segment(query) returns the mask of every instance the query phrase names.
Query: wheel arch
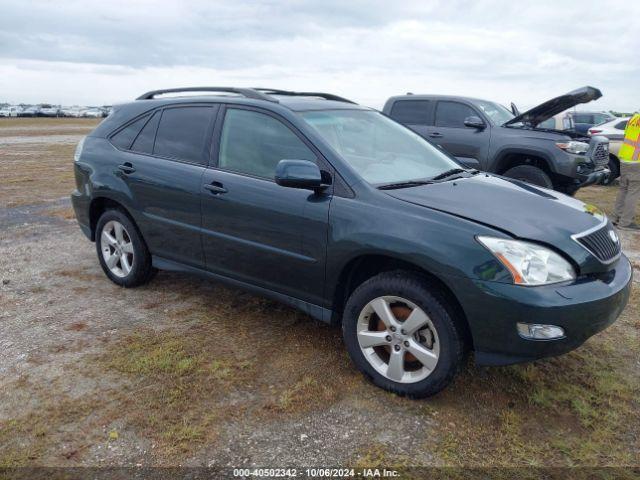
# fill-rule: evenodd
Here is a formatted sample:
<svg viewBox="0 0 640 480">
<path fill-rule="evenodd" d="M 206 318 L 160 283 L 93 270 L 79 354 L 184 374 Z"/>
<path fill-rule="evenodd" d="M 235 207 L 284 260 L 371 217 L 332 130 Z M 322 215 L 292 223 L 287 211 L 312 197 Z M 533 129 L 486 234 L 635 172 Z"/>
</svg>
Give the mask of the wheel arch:
<svg viewBox="0 0 640 480">
<path fill-rule="evenodd" d="M 139 231 L 140 230 L 134 218 L 123 203 L 110 197 L 104 196 L 99 196 L 92 199 L 89 208 L 89 217 L 90 223 L 91 241 L 96 241 L 96 229 L 99 218 L 107 209 L 115 209 L 119 210 L 129 217 L 129 218 Z"/>
<path fill-rule="evenodd" d="M 407 271 L 423 278 L 426 284 L 435 289 L 444 299 L 451 310 L 452 317 L 461 326 L 464 334 L 465 344 L 472 349 L 473 345 L 471 330 L 465 312 L 453 291 L 439 276 L 414 263 L 383 253 L 364 254 L 351 259 L 344 265 L 340 273 L 333 292 L 333 314 L 332 323 L 340 324 L 342 320 L 342 313 L 347 300 L 356 288 L 370 278 L 381 273 L 397 270 Z"/>
<path fill-rule="evenodd" d="M 495 173 L 502 175 L 509 169 L 521 165 L 531 165 L 540 168 L 547 173 L 551 175 L 556 173 L 551 160 L 547 154 L 541 151 L 518 148 L 509 148 L 500 151 L 497 156 L 494 169 Z"/>
</svg>

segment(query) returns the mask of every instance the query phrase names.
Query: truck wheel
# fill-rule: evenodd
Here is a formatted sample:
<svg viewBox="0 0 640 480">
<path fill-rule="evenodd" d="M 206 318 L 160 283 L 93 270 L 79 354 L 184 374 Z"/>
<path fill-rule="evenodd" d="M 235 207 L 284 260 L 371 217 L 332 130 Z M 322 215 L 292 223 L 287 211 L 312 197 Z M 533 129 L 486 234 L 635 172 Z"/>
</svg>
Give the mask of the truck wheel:
<svg viewBox="0 0 640 480">
<path fill-rule="evenodd" d="M 442 296 L 419 276 L 407 271 L 396 271 L 382 273 L 366 281 L 355 290 L 346 304 L 342 324 L 344 342 L 351 358 L 361 372 L 377 386 L 400 395 L 415 398 L 430 396 L 445 388 L 451 381 L 461 365 L 464 352 L 463 335 L 451 314 L 452 310 Z"/>
<path fill-rule="evenodd" d="M 151 263 L 151 256 L 143 239 L 137 228 L 128 216 L 118 210 L 112 209 L 104 212 L 98 221 L 96 229 L 96 246 L 98 258 L 102 268 L 109 279 L 118 285 L 125 287 L 135 287 L 147 283 L 156 272 Z"/>
<path fill-rule="evenodd" d="M 503 175 L 507 177 L 516 179 L 528 183 L 550 189 L 553 189 L 553 184 L 549 176 L 541 169 L 532 165 L 519 165 L 506 171 Z"/>
</svg>

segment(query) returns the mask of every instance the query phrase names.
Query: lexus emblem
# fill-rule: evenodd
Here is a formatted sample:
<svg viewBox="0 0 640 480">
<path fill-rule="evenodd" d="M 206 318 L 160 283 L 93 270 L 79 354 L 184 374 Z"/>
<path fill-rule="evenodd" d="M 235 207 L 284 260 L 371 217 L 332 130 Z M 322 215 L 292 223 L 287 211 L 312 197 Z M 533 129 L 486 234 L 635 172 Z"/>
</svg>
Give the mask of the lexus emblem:
<svg viewBox="0 0 640 480">
<path fill-rule="evenodd" d="M 617 244 L 619 241 L 618 235 L 616 233 L 613 229 L 611 230 L 609 230 L 609 236 L 614 243 Z"/>
</svg>

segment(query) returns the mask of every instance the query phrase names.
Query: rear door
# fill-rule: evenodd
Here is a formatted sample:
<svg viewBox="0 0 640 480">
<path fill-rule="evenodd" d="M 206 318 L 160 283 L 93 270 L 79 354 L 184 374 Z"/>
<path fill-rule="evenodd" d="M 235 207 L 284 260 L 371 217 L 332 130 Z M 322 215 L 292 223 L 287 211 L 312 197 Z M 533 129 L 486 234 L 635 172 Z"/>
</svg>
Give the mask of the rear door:
<svg viewBox="0 0 640 480">
<path fill-rule="evenodd" d="M 269 112 L 247 107 L 227 107 L 216 133 L 217 163 L 206 171 L 202 180 L 202 212 L 203 244 L 207 268 L 213 272 L 297 298 L 317 305 L 322 303 L 323 294 L 329 206 L 331 199 L 331 188 L 319 194 L 309 190 L 280 187 L 274 180 L 276 164 L 283 159 L 297 159 L 318 162 L 322 169 L 325 165 L 319 154 L 295 128 L 283 119 Z"/>
<path fill-rule="evenodd" d="M 204 259 L 201 242 L 200 190 L 202 177 L 210 156 L 211 136 L 215 115 L 219 106 L 211 105 L 168 106 L 140 120 L 144 123 L 138 134 L 129 139 L 128 134 L 119 140 L 116 135 L 111 141 L 127 148 L 126 156 L 122 158 L 118 173 L 128 185 L 136 213 L 136 220 L 152 253 L 161 257 L 198 267 L 204 267 Z"/>
<path fill-rule="evenodd" d="M 457 101 L 439 100 L 435 106 L 434 125 L 428 129 L 427 138 L 433 142 L 440 145 L 447 151 L 458 159 L 461 164 L 468 167 L 482 169 L 486 169 L 490 140 L 490 126 L 486 118 L 470 105 Z M 467 127 L 464 124 L 465 119 L 474 115 L 485 121 L 486 127 L 482 129 Z"/>
</svg>

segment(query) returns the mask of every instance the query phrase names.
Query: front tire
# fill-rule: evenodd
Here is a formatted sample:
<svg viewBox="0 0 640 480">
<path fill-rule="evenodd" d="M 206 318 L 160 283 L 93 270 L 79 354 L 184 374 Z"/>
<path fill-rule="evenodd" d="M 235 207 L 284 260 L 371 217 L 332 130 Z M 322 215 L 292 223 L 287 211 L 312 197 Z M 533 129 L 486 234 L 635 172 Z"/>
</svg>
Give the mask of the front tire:
<svg viewBox="0 0 640 480">
<path fill-rule="evenodd" d="M 377 386 L 400 395 L 415 398 L 431 396 L 445 388 L 451 381 L 459 369 L 464 355 L 463 335 L 452 314 L 453 310 L 438 290 L 430 287 L 424 279 L 410 272 L 395 271 L 380 274 L 366 281 L 355 290 L 347 302 L 342 323 L 344 341 L 349 354 L 360 371 Z"/>
<path fill-rule="evenodd" d="M 103 271 L 112 282 L 124 287 L 134 287 L 148 283 L 156 271 L 152 266 L 151 256 L 145 243 L 136 226 L 126 214 L 119 210 L 106 210 L 99 219 L 96 228 L 96 246 L 98 258 Z"/>
<path fill-rule="evenodd" d="M 553 190 L 553 183 L 548 174 L 541 169 L 532 165 L 519 165 L 504 172 L 503 176 L 519 180 L 528 183 Z"/>
</svg>

